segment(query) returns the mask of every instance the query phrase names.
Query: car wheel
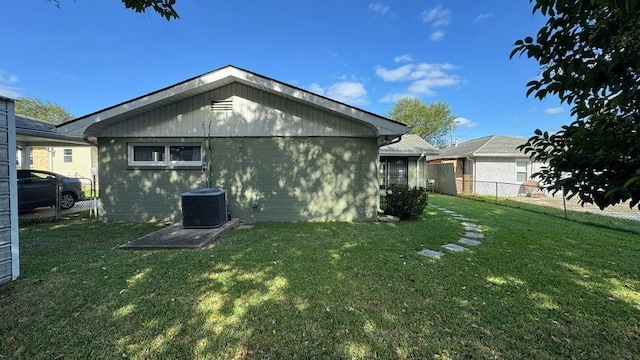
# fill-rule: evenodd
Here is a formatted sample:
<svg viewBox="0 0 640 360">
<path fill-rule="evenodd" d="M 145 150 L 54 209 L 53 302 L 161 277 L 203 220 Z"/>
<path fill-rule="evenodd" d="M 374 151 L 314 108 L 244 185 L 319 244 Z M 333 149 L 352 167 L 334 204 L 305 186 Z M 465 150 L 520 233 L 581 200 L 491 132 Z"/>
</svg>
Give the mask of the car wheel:
<svg viewBox="0 0 640 360">
<path fill-rule="evenodd" d="M 74 194 L 69 192 L 63 192 L 60 198 L 60 205 L 62 210 L 65 210 L 70 208 L 74 206 L 76 199 Z"/>
</svg>

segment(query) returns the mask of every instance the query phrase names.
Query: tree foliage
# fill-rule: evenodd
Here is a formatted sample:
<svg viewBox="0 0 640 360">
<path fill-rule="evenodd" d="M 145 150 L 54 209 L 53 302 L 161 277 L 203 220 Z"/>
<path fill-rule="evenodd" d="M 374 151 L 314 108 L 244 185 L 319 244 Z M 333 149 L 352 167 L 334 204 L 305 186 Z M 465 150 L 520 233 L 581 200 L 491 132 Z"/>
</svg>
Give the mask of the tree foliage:
<svg viewBox="0 0 640 360">
<path fill-rule="evenodd" d="M 44 101 L 37 98 L 21 97 L 15 102 L 15 113 L 21 115 L 46 121 L 56 124 L 59 124 L 67 121 L 73 119 L 73 116 L 64 108 L 56 104 Z"/>
<path fill-rule="evenodd" d="M 633 0 L 530 0 L 535 3 L 533 10 L 548 17 L 546 24 L 540 29 L 535 39 L 531 36 L 515 42 L 511 57 L 518 54 L 534 58 L 541 66 L 541 78 L 529 82 L 527 94 L 543 100 L 548 94 L 558 96 L 560 100 L 572 106 L 571 112 L 577 119 L 553 135 L 539 130 L 521 148 L 533 158 L 549 165 L 538 174 L 547 190 L 564 191 L 569 197 L 578 196 L 582 203 L 596 203 L 601 209 L 629 200 L 632 208 L 640 203 L 640 65 L 640 1 Z"/>
<path fill-rule="evenodd" d="M 400 98 L 389 112 L 388 116 L 395 120 L 402 122 L 412 127 L 412 133 L 420 136 L 436 147 L 447 146 L 447 136 L 454 130 L 456 125 L 454 116 L 448 104 L 439 101 L 431 104 L 426 104 L 416 98 Z"/>
<path fill-rule="evenodd" d="M 168 20 L 180 18 L 178 14 L 174 7 L 176 0 L 121 0 L 125 7 L 133 10 L 138 13 L 143 13 L 150 9 L 151 9 L 163 17 Z M 60 7 L 60 0 L 48 0 L 49 2 L 53 2 L 57 7 Z"/>
</svg>

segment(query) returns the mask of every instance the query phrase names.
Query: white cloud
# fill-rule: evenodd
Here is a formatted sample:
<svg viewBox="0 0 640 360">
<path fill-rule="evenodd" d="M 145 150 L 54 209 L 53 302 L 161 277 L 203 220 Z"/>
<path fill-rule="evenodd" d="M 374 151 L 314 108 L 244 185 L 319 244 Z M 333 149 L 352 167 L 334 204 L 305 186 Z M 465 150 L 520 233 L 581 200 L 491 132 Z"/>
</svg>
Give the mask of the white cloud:
<svg viewBox="0 0 640 360">
<path fill-rule="evenodd" d="M 389 82 L 402 81 L 407 80 L 409 76 L 415 67 L 415 65 L 405 65 L 395 69 L 389 70 L 380 66 L 376 67 L 376 74 L 385 81 Z"/>
<path fill-rule="evenodd" d="M 15 99 L 21 97 L 21 94 L 18 92 L 16 87 L 9 86 L 10 84 L 14 84 L 18 82 L 18 77 L 14 75 L 7 73 L 0 69 L 0 95 L 11 98 Z"/>
<path fill-rule="evenodd" d="M 13 75 L 7 73 L 2 70 L 0 70 L 0 83 L 14 83 L 18 81 L 18 80 L 17 76 Z"/>
<path fill-rule="evenodd" d="M 354 105 L 364 105 L 368 103 L 366 99 L 367 92 L 362 83 L 356 82 L 341 82 L 329 86 L 326 92 L 326 96 L 335 100 L 349 104 Z"/>
<path fill-rule="evenodd" d="M 323 88 L 320 84 L 314 83 L 311 84 L 306 88 L 310 91 L 337 101 L 352 105 L 365 105 L 369 103 L 366 98 L 367 92 L 362 83 L 354 81 L 341 81 Z"/>
<path fill-rule="evenodd" d="M 475 23 L 483 22 L 484 21 L 494 17 L 494 14 L 492 13 L 481 13 L 483 14 L 479 14 L 473 21 Z"/>
<path fill-rule="evenodd" d="M 414 60 L 412 56 L 408 54 L 403 54 L 405 55 L 398 56 L 394 58 L 394 62 L 396 63 L 407 62 L 411 62 Z"/>
<path fill-rule="evenodd" d="M 377 3 L 373 3 L 369 4 L 369 10 L 370 10 L 381 15 L 385 15 L 388 11 L 391 8 L 381 2 L 375 2 Z"/>
<path fill-rule="evenodd" d="M 459 117 L 455 119 L 454 120 L 454 121 L 458 127 L 462 127 L 471 128 L 477 127 L 479 125 L 478 123 L 465 118 Z"/>
<path fill-rule="evenodd" d="M 423 22 L 427 23 L 434 27 L 441 27 L 445 26 L 449 24 L 451 20 L 451 11 L 440 6 L 434 8 L 425 10 L 420 16 Z"/>
<path fill-rule="evenodd" d="M 313 83 L 309 85 L 307 89 L 310 91 L 319 95 L 324 95 L 325 91 L 322 87 L 322 86 L 316 83 Z"/>
<path fill-rule="evenodd" d="M 445 33 L 444 32 L 444 31 L 439 29 L 435 31 L 430 34 L 430 40 L 433 41 L 439 41 L 444 38 Z"/>
<path fill-rule="evenodd" d="M 380 66 L 376 67 L 376 75 L 386 82 L 408 82 L 406 89 L 404 91 L 391 93 L 382 98 L 381 101 L 386 102 L 391 102 L 403 97 L 412 97 L 431 96 L 435 95 L 438 88 L 443 88 L 455 86 L 461 82 L 461 78 L 451 72 L 457 68 L 453 65 L 448 63 L 419 63 L 417 64 L 409 64 L 393 69 L 387 69 Z"/>
<path fill-rule="evenodd" d="M 563 108 L 561 107 L 554 107 L 552 108 L 548 108 L 544 110 L 545 113 L 553 115 L 558 114 L 563 112 Z"/>
</svg>

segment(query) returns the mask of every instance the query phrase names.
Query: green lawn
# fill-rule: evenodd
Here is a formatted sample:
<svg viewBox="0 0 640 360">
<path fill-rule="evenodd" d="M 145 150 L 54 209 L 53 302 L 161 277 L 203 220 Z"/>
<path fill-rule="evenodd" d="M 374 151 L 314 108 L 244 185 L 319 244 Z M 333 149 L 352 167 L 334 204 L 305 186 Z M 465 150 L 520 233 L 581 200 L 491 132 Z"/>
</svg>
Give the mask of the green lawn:
<svg viewBox="0 0 640 360">
<path fill-rule="evenodd" d="M 430 201 L 479 222 L 486 236 L 483 244 L 464 253 L 449 253 L 437 261 L 417 255 L 416 251 L 456 241 L 463 232 L 462 226 L 448 215 L 428 208 L 422 220 L 398 223 L 262 224 L 227 234 L 206 250 L 186 251 L 120 251 L 116 246 L 155 229 L 152 224 L 104 224 L 80 219 L 61 223 L 31 224 L 21 230 L 22 277 L 0 292 L 0 357 L 55 359 L 96 358 L 172 359 L 287 358 L 573 358 L 637 358 L 640 333 L 640 241 L 637 234 L 581 224 L 520 209 L 443 196 L 431 196 Z"/>
</svg>

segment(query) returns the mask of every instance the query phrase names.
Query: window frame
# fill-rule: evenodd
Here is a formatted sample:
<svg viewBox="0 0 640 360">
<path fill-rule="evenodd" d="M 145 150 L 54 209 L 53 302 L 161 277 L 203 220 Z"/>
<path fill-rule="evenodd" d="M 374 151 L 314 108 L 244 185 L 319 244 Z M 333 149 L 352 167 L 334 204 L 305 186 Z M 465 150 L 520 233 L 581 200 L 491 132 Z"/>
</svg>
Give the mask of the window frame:
<svg viewBox="0 0 640 360">
<path fill-rule="evenodd" d="M 66 163 L 72 163 L 73 161 L 73 149 L 69 148 L 63 148 L 63 162 Z"/>
<path fill-rule="evenodd" d="M 516 183 L 521 183 L 527 181 L 529 178 L 529 161 L 525 160 L 516 160 L 515 165 L 515 179 Z M 518 175 L 524 173 L 525 177 L 521 182 L 518 178 Z M 519 170 L 519 169 L 522 164 L 524 164 L 524 172 L 520 171 Z"/>
<path fill-rule="evenodd" d="M 127 144 L 127 160 L 128 166 L 145 167 L 201 167 L 203 164 L 203 152 L 201 143 L 189 142 L 181 143 L 177 142 L 159 143 L 136 142 Z M 134 151 L 136 146 L 144 146 L 163 147 L 164 149 L 163 153 L 164 157 L 162 161 L 134 161 Z M 179 161 L 171 161 L 171 147 L 175 147 L 179 146 L 183 147 L 188 146 L 198 147 L 200 150 L 200 160 L 188 161 L 183 160 Z"/>
</svg>

